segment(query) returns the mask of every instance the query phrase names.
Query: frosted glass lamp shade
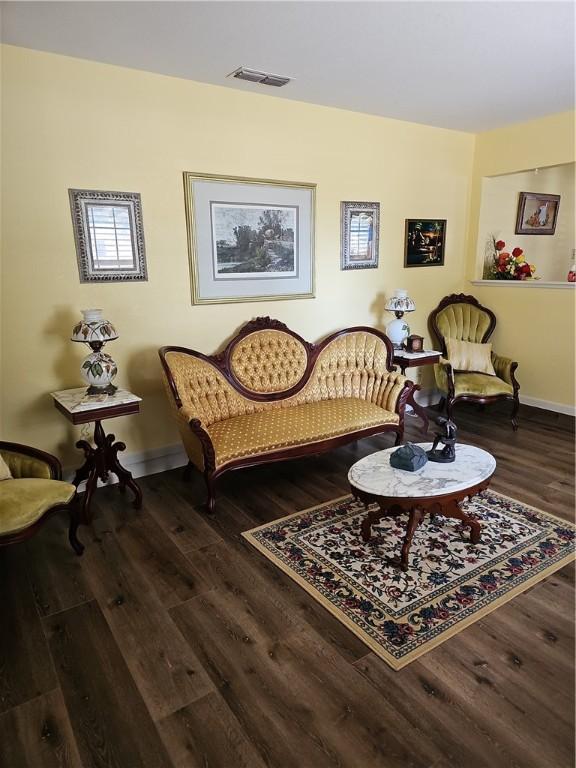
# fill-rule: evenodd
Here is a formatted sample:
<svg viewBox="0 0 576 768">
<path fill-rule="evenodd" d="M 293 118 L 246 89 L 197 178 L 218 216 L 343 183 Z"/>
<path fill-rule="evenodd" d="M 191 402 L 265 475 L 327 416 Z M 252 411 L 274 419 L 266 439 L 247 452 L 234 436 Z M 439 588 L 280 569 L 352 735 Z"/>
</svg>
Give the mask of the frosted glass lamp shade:
<svg viewBox="0 0 576 768">
<path fill-rule="evenodd" d="M 408 296 L 407 291 L 401 289 L 397 289 L 394 294 L 386 301 L 385 309 L 389 311 L 400 312 L 410 312 L 415 310 L 415 302 Z"/>
<path fill-rule="evenodd" d="M 109 321 L 104 319 L 100 309 L 92 309 L 88 310 L 82 310 L 83 319 L 75 326 L 72 332 L 71 340 L 77 342 L 81 342 L 89 344 L 94 342 L 102 344 L 109 341 L 117 339 L 118 335 L 114 327 Z"/>
</svg>

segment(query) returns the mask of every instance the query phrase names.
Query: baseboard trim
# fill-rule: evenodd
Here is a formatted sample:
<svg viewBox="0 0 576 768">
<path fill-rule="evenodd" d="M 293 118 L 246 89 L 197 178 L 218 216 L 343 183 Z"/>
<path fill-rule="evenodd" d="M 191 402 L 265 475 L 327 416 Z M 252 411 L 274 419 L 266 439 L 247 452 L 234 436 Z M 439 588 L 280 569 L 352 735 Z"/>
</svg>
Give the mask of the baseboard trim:
<svg viewBox="0 0 576 768">
<path fill-rule="evenodd" d="M 576 416 L 576 406 L 535 398 L 520 394 L 520 401 L 522 404 L 567 415 Z"/>
</svg>

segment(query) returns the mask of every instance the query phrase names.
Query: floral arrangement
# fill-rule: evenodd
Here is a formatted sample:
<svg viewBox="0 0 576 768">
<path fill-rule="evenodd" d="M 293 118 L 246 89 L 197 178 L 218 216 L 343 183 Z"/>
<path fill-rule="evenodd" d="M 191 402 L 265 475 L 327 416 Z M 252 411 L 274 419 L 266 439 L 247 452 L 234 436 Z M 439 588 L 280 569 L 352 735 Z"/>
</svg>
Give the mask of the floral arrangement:
<svg viewBox="0 0 576 768">
<path fill-rule="evenodd" d="M 502 240 L 496 240 L 492 235 L 490 245 L 491 253 L 487 264 L 484 277 L 485 279 L 508 280 L 516 280 L 539 279 L 534 277 L 536 269 L 535 265 L 528 263 L 525 258 L 524 252 L 520 247 L 515 247 L 511 253 L 505 250 L 507 244 Z"/>
</svg>

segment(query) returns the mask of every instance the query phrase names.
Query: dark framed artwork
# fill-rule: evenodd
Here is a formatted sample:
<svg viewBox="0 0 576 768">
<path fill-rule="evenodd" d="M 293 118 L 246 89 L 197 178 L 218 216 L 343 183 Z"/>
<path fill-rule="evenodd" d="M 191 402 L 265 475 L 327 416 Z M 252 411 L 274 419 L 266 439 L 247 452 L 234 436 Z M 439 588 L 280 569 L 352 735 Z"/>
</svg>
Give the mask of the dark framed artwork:
<svg viewBox="0 0 576 768">
<path fill-rule="evenodd" d="M 525 235 L 553 235 L 555 231 L 561 195 L 520 192 L 519 199 L 515 233 Z"/>
<path fill-rule="evenodd" d="M 380 204 L 376 202 L 350 202 L 342 201 L 341 206 L 341 270 L 372 268 L 378 268 L 379 244 L 379 220 Z"/>
<path fill-rule="evenodd" d="M 444 264 L 446 230 L 447 220 L 443 219 L 405 219 L 405 248 L 404 267 L 440 266 Z"/>
<path fill-rule="evenodd" d="M 147 272 L 142 213 L 141 198 L 139 193 L 134 193 L 76 189 L 69 189 L 69 195 L 76 248 L 80 282 L 147 281 Z"/>
</svg>

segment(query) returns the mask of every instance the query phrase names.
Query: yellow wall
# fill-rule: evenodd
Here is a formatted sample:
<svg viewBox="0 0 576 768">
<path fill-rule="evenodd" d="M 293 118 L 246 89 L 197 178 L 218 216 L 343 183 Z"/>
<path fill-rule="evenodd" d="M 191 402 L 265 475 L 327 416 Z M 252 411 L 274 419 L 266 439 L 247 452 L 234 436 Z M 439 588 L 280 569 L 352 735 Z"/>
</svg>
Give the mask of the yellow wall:
<svg viewBox="0 0 576 768">
<path fill-rule="evenodd" d="M 474 293 L 480 301 L 493 309 L 498 317 L 498 325 L 493 338 L 495 350 L 513 357 L 519 362 L 518 378 L 521 384 L 521 395 L 567 406 L 575 406 L 575 301 L 574 290 L 523 286 L 485 286 L 471 285 L 468 281 L 465 292 Z M 482 177 L 575 162 L 574 112 L 569 112 L 484 133 L 477 135 L 472 186 L 467 276 L 474 280 L 476 259 Z M 574 216 L 574 211 L 563 210 L 561 202 L 561 214 Z M 571 254 L 566 252 L 566 263 Z"/>
<path fill-rule="evenodd" d="M 60 454 L 68 465 L 77 461 L 72 439 L 77 435 L 50 403 L 49 391 L 81 385 L 78 366 L 86 350 L 67 340 L 82 308 L 101 307 L 118 329 L 121 337 L 108 347 L 119 365 L 118 382 L 144 397 L 142 415 L 118 419 L 111 428 L 127 442 L 130 453 L 178 442 L 161 387 L 157 348 L 164 344 L 182 344 L 211 353 L 247 319 L 270 313 L 312 341 L 337 328 L 362 323 L 381 326 L 389 319 L 382 310 L 383 296 L 396 287 L 408 288 L 418 307 L 410 319 L 412 330 L 427 337 L 426 318 L 441 296 L 462 288 L 465 276 L 465 247 L 474 144 L 473 135 L 311 105 L 7 46 L 3 50 L 3 233 L 2 354 L 3 438 L 29 442 Z M 182 175 L 184 170 L 311 182 L 318 183 L 316 221 L 316 299 L 207 306 L 191 305 Z M 69 187 L 141 192 L 150 281 L 137 284 L 79 284 L 67 191 Z M 379 269 L 341 272 L 339 264 L 340 200 L 379 200 L 381 204 L 380 264 Z M 404 219 L 409 216 L 448 219 L 446 263 L 442 268 L 403 269 Z"/>
</svg>

